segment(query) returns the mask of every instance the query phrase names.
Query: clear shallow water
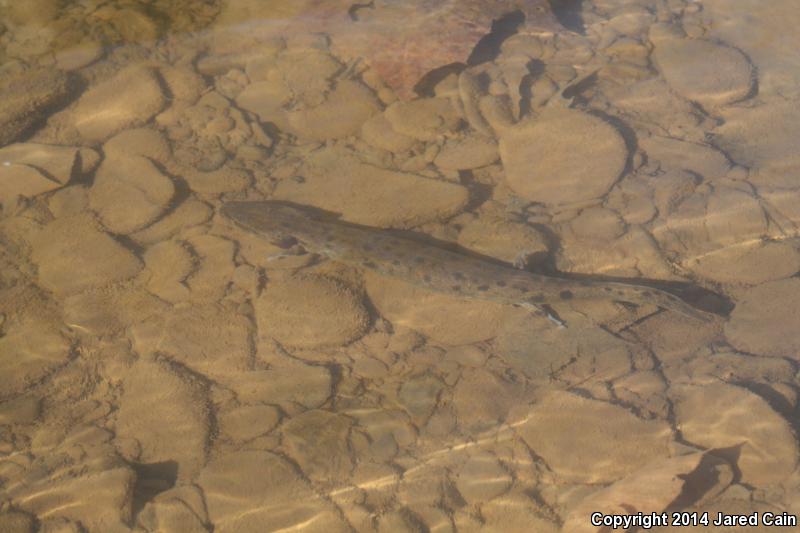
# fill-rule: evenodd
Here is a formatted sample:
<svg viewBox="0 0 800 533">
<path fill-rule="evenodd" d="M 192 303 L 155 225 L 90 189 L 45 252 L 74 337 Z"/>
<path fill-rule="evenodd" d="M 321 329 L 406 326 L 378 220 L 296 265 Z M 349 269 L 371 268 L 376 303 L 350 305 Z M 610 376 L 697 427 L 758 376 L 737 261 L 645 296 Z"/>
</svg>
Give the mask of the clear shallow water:
<svg viewBox="0 0 800 533">
<path fill-rule="evenodd" d="M 758 524 L 734 530 L 766 530 L 769 512 L 789 522 L 797 509 L 797 243 L 795 11 L 788 2 L 599 2 L 551 6 L 544 2 L 374 2 L 371 7 L 337 2 L 36 3 L 1 4 L 0 161 L 0 529 L 116 531 L 600 531 L 591 514 L 651 516 L 679 511 L 694 531 L 726 531 L 717 514 L 758 514 Z M 218 211 L 228 201 L 280 199 L 322 210 L 364 227 L 400 229 L 546 274 L 652 284 L 718 316 L 706 324 L 645 302 L 637 307 L 603 297 L 552 302 L 548 311 L 567 324 L 565 329 L 529 309 L 460 297 L 452 287 L 444 293 L 307 253 L 290 239 L 268 239 L 236 227 Z"/>
</svg>

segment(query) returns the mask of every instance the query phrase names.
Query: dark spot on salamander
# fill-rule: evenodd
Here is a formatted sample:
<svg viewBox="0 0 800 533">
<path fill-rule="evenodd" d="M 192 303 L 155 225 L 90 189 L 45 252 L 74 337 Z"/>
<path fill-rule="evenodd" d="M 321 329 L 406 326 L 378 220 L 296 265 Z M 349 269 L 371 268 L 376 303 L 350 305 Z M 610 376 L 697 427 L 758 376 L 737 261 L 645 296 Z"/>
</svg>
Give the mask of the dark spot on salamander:
<svg viewBox="0 0 800 533">
<path fill-rule="evenodd" d="M 507 285 L 505 281 L 500 280 L 495 282 L 495 284 L 499 287 L 504 287 Z"/>
<path fill-rule="evenodd" d="M 568 300 L 572 298 L 573 297 L 573 293 L 572 292 L 568 290 L 564 290 L 559 293 L 559 297 L 564 300 Z"/>
<path fill-rule="evenodd" d="M 426 275 L 423 276 L 423 281 L 427 282 L 425 283 L 430 283 L 432 280 L 431 276 L 426 274 Z"/>
<path fill-rule="evenodd" d="M 362 263 L 364 267 L 371 269 L 375 269 L 378 267 L 377 266 L 374 262 L 370 261 L 365 261 Z"/>
<path fill-rule="evenodd" d="M 608 292 L 611 292 L 613 289 L 610 287 L 604 287 L 604 290 Z"/>
<path fill-rule="evenodd" d="M 513 288 L 520 292 L 527 292 L 528 288 L 526 285 L 522 284 L 517 284 L 513 285 Z"/>
<path fill-rule="evenodd" d="M 460 272 L 454 272 L 452 275 L 453 278 L 460 281 L 464 280 L 465 278 L 464 274 Z"/>
<path fill-rule="evenodd" d="M 394 259 L 392 262 L 393 265 L 395 266 L 399 266 L 401 265 L 401 261 L 397 259 Z"/>
<path fill-rule="evenodd" d="M 325 241 L 328 242 L 332 242 L 335 238 L 332 234 L 328 234 L 326 235 L 325 236 Z"/>
<path fill-rule="evenodd" d="M 363 250 L 368 252 L 373 251 L 373 247 L 371 245 L 364 243 L 366 244 L 362 244 L 362 248 Z"/>
<path fill-rule="evenodd" d="M 489 286 L 485 285 L 480 285 L 482 286 L 478 286 L 477 289 L 479 291 L 487 291 L 489 290 Z"/>
<path fill-rule="evenodd" d="M 451 286 L 451 288 L 453 291 L 460 292 L 461 290 L 461 286 L 459 285 L 455 285 Z"/>
<path fill-rule="evenodd" d="M 425 260 L 423 257 L 419 256 L 418 256 L 414 258 L 414 261 L 419 264 L 421 264 L 425 262 Z"/>
<path fill-rule="evenodd" d="M 591 286 L 591 283 L 588 281 L 579 281 L 578 284 L 583 287 L 587 287 Z"/>
<path fill-rule="evenodd" d="M 537 294 L 537 295 L 530 297 L 529 300 L 534 303 L 539 303 L 544 302 L 545 299 L 543 294 Z"/>
</svg>

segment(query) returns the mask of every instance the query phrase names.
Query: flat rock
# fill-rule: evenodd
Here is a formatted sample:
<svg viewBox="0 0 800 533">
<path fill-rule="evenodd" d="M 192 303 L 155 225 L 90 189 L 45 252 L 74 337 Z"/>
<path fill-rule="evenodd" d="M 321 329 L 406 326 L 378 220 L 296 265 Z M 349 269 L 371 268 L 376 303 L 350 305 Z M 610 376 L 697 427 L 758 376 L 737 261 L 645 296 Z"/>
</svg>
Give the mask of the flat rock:
<svg viewBox="0 0 800 533">
<path fill-rule="evenodd" d="M 586 497 L 576 506 L 571 509 L 564 524 L 563 530 L 575 533 L 601 533 L 604 528 L 591 525 L 585 516 L 589 516 L 597 509 L 604 509 L 603 514 L 631 514 L 638 511 L 646 514 L 651 512 L 660 513 L 668 509 L 671 503 L 683 493 L 690 493 L 694 496 L 705 496 L 717 494 L 733 480 L 733 469 L 721 459 L 702 453 L 691 453 L 686 455 L 666 459 L 646 466 L 623 479 Z M 715 485 L 708 482 L 714 479 L 718 480 Z"/>
<path fill-rule="evenodd" d="M 742 482 L 754 486 L 776 485 L 792 473 L 798 462 L 798 449 L 792 426 L 768 404 L 764 399 L 744 388 L 722 383 L 711 383 L 703 385 L 676 385 L 669 389 L 675 411 L 676 427 L 687 442 L 710 449 L 731 450 L 727 455 L 728 460 L 738 468 Z"/>
<path fill-rule="evenodd" d="M 516 430 L 537 455 L 541 457 L 559 478 L 571 483 L 608 483 L 626 476 L 650 462 L 668 457 L 673 434 L 668 423 L 662 421 L 640 419 L 624 408 L 601 401 L 589 399 L 563 391 L 554 391 L 532 405 L 528 411 L 525 421 L 515 426 Z"/>
<path fill-rule="evenodd" d="M 706 40 L 684 38 L 659 40 L 655 44 L 653 59 L 666 80 L 676 91 L 688 99 L 707 107 L 717 107 L 741 100 L 750 94 L 754 81 L 753 67 L 743 53 L 734 48 Z"/>
<path fill-rule="evenodd" d="M 506 174 L 507 184 L 518 194 L 529 201 L 559 205 L 585 201 L 603 196 L 617 180 L 625 167 L 628 153 L 624 140 L 616 129 L 597 117 L 573 109 L 547 109 L 539 116 L 503 130 L 500 139 L 499 150 Z"/>
<path fill-rule="evenodd" d="M 270 351 L 259 346 L 257 353 L 259 360 L 269 365 L 267 370 L 253 370 L 231 375 L 223 379 L 226 386 L 234 390 L 241 401 L 252 403 L 261 402 L 268 402 L 272 404 L 313 409 L 319 407 L 327 401 L 333 393 L 334 379 L 329 368 L 325 366 L 309 364 L 301 360 L 283 356 L 276 356 Z"/>
<path fill-rule="evenodd" d="M 756 284 L 788 278 L 800 271 L 800 253 L 795 245 L 781 241 L 771 241 L 763 242 L 756 240 L 750 240 L 735 246 L 725 247 L 715 251 L 689 258 L 683 263 L 685 267 L 706 279 L 722 283 L 743 284 Z"/>
<path fill-rule="evenodd" d="M 394 324 L 417 330 L 426 336 L 446 344 L 453 345 L 467 344 L 486 340 L 495 336 L 505 322 L 516 316 L 530 313 L 524 310 L 492 302 L 472 300 L 430 291 L 401 280 L 380 275 L 365 271 L 366 288 L 370 299 L 382 316 Z"/>
<path fill-rule="evenodd" d="M 167 208 L 175 192 L 175 188 L 170 178 L 166 177 L 149 159 L 139 156 L 120 156 L 106 159 L 97 171 L 94 182 L 89 192 L 90 207 L 97 212 L 100 220 L 112 233 L 127 234 L 143 228 L 157 219 Z"/>
<path fill-rule="evenodd" d="M 143 354 L 162 353 L 184 365 L 191 370 L 218 380 L 226 379 L 248 368 L 248 361 L 251 355 L 250 338 L 251 325 L 247 318 L 217 305 L 216 304 L 183 306 L 176 308 L 165 317 L 159 316 L 133 326 L 131 332 L 136 351 Z"/>
<path fill-rule="evenodd" d="M 216 413 L 216 419 L 222 433 L 229 438 L 240 442 L 253 439 L 272 430 L 278 423 L 280 419 L 280 412 L 276 407 L 269 405 L 242 405 L 229 410 Z"/>
<path fill-rule="evenodd" d="M 29 132 L 46 117 L 47 113 L 68 101 L 71 93 L 70 78 L 67 74 L 59 70 L 51 68 L 28 71 L 18 75 L 4 76 L 0 84 L 0 122 L 3 126 L 0 136 L 0 145 L 6 145 L 20 138 Z"/>
<path fill-rule="evenodd" d="M 88 142 L 102 142 L 122 130 L 143 125 L 164 108 L 166 101 L 156 71 L 148 67 L 132 66 L 121 71 L 112 78 L 92 87 L 82 95 L 73 111 L 75 127 Z"/>
<path fill-rule="evenodd" d="M 459 428 L 467 434 L 479 434 L 484 431 L 496 429 L 498 425 L 505 421 L 510 409 L 519 401 L 523 391 L 521 384 L 512 382 L 483 369 L 467 369 L 462 374 L 453 393 L 453 403 Z"/>
<path fill-rule="evenodd" d="M 298 348 L 314 348 L 343 345 L 353 341 L 363 335 L 370 322 L 369 314 L 365 307 L 361 297 L 348 287 L 333 279 L 319 276 L 303 275 L 269 283 L 263 293 L 255 303 L 256 313 L 260 335 L 271 337 L 282 344 Z"/>
<path fill-rule="evenodd" d="M 167 360 L 142 356 L 129 370 L 123 382 L 124 392 L 120 400 L 116 423 L 117 438 L 137 440 L 140 450 L 139 461 L 147 463 L 175 462 L 178 466 L 178 478 L 190 479 L 205 462 L 206 446 L 210 430 L 210 417 L 207 406 L 206 386 Z"/>
<path fill-rule="evenodd" d="M 170 144 L 162 133 L 154 128 L 142 128 L 127 129 L 115 135 L 103 144 L 103 151 L 106 157 L 129 156 L 142 156 L 166 165 L 170 161 L 172 154 Z"/>
<path fill-rule="evenodd" d="M 387 108 L 384 114 L 395 131 L 413 138 L 424 141 L 432 141 L 448 133 L 455 131 L 461 124 L 461 115 L 450 100 L 445 98 L 423 98 L 406 102 L 400 101 L 394 103 Z"/>
<path fill-rule="evenodd" d="M 764 104 L 751 107 L 734 106 L 721 111 L 725 122 L 714 129 L 713 142 L 727 152 L 734 161 L 750 169 L 750 181 L 758 187 L 765 186 L 795 189 L 796 181 L 792 178 L 800 169 L 800 153 L 793 149 L 792 141 L 800 134 L 800 111 L 794 101 L 782 99 L 767 100 Z"/>
<path fill-rule="evenodd" d="M 317 482 L 338 484 L 347 479 L 354 465 L 354 461 L 348 443 L 348 437 L 354 421 L 343 415 L 322 410 L 310 410 L 291 418 L 282 425 L 283 440 L 288 454 L 295 461 L 306 476 Z"/>
<path fill-rule="evenodd" d="M 62 146 L 34 143 L 16 143 L 0 148 L 0 163 L 4 166 L 9 163 L 13 165 L 25 165 L 35 168 L 52 180 L 63 185 L 70 181 L 74 172 L 82 172 L 80 161 L 75 161 L 80 152 L 82 158 L 89 153 L 81 151 L 79 147 Z M 95 151 L 86 148 L 90 153 Z"/>
<path fill-rule="evenodd" d="M 470 504 L 476 504 L 494 499 L 507 491 L 511 486 L 513 480 L 510 474 L 500 463 L 497 458 L 487 453 L 479 453 L 469 458 L 459 471 L 456 480 L 456 487 L 463 498 Z"/>
<path fill-rule="evenodd" d="M 800 310 L 800 280 L 791 278 L 762 284 L 744 291 L 739 298 L 729 320 L 725 326 L 725 334 L 729 342 L 739 350 L 749 353 L 779 357 L 786 357 L 797 360 L 800 356 Z"/>
<path fill-rule="evenodd" d="M 398 132 L 393 128 L 391 123 L 386 117 L 384 113 L 374 115 L 364 122 L 361 128 L 361 138 L 370 145 L 380 149 L 395 153 L 401 153 L 410 150 L 418 141 L 412 137 Z"/>
<path fill-rule="evenodd" d="M 249 84 L 236 96 L 236 102 L 240 107 L 257 115 L 261 122 L 273 124 L 284 132 L 289 130 L 288 116 L 285 107 L 291 100 L 292 94 L 287 85 L 281 79 L 270 79 Z"/>
<path fill-rule="evenodd" d="M 68 361 L 70 357 L 70 348 L 69 341 L 61 333 L 57 322 L 31 316 L 4 325 L 4 334 L 0 339 L 0 353 L 5 354 L 0 360 L 0 397 L 20 393 L 28 386 L 40 380 Z M 18 417 L 20 412 L 13 415 Z"/>
<path fill-rule="evenodd" d="M 0 164 L 0 204 L 8 206 L 13 204 L 19 196 L 31 198 L 58 188 L 63 185 L 52 179 L 36 168 L 25 164 L 10 164 Z"/>
<path fill-rule="evenodd" d="M 313 206 L 342 214 L 344 220 L 362 224 L 383 227 L 408 227 L 446 218 L 460 212 L 468 202 L 469 196 L 467 189 L 459 184 L 427 178 L 416 174 L 394 171 L 364 163 L 351 153 L 337 148 L 325 148 L 307 156 L 302 172 L 302 180 L 282 180 L 275 188 L 275 198 Z M 359 191 L 356 196 L 351 191 Z"/>
<path fill-rule="evenodd" d="M 380 103 L 374 95 L 365 86 L 358 82 L 349 80 L 341 80 L 327 96 L 324 102 L 317 106 L 299 110 L 289 111 L 288 116 L 288 123 L 291 132 L 301 138 L 320 141 L 342 138 L 357 134 L 366 120 L 380 111 Z"/>
<path fill-rule="evenodd" d="M 639 140 L 639 146 L 646 152 L 649 161 L 656 160 L 663 169 L 679 169 L 688 171 L 708 179 L 714 179 L 725 175 L 731 169 L 731 164 L 725 154 L 710 146 L 662 136 L 652 136 Z"/>
<path fill-rule="evenodd" d="M 214 458 L 200 474 L 198 482 L 204 492 L 210 518 L 215 530 L 221 533 L 248 531 L 270 531 L 300 529 L 309 533 L 344 533 L 350 530 L 333 505 L 316 494 L 299 474 L 294 466 L 279 456 L 266 451 L 236 451 Z M 253 472 L 261 473 L 254 477 Z"/>
<path fill-rule="evenodd" d="M 446 141 L 434 161 L 435 166 L 445 170 L 469 170 L 483 167 L 491 164 L 499 159 L 497 143 L 492 139 L 480 136 L 469 136 L 462 139 Z"/>
<path fill-rule="evenodd" d="M 34 240 L 32 259 L 37 264 L 40 282 L 47 288 L 58 293 L 73 293 L 129 279 L 137 274 L 142 268 L 142 263 L 136 256 L 106 233 L 100 230 L 94 220 L 86 216 L 76 216 L 58 219 L 47 225 L 42 233 Z"/>
</svg>

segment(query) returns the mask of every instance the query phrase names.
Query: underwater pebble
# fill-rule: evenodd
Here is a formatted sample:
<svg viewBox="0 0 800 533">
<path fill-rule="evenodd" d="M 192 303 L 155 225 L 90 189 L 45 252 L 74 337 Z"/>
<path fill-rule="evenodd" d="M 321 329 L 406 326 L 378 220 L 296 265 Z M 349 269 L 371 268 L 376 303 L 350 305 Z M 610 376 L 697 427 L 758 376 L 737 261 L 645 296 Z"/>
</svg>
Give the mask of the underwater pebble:
<svg viewBox="0 0 800 533">
<path fill-rule="evenodd" d="M 725 326 L 725 334 L 729 342 L 738 349 L 749 353 L 779 357 L 786 357 L 796 360 L 800 359 L 800 303 L 800 280 L 793 278 L 784 280 L 768 282 L 746 290 L 740 295 L 729 320 Z"/>
<path fill-rule="evenodd" d="M 0 133 L 0 145 L 6 145 L 21 137 L 45 119 L 47 113 L 67 102 L 72 94 L 71 77 L 57 69 L 46 68 L 27 71 L 17 75 L 4 75 L 0 81 L 0 124 L 4 125 Z"/>
<path fill-rule="evenodd" d="M 254 302 L 259 330 L 285 345 L 300 348 L 313 348 L 343 345 L 353 341 L 363 335 L 370 322 L 369 315 L 360 296 L 342 283 L 334 279 L 316 275 L 303 275 L 269 283 L 260 297 Z"/>
<path fill-rule="evenodd" d="M 82 216 L 60 218 L 47 225 L 43 233 L 38 236 L 33 243 L 32 259 L 38 266 L 39 279 L 44 286 L 58 293 L 72 293 L 125 280 L 134 276 L 142 269 L 142 263 L 136 256 L 106 233 L 98 229 L 97 225 L 91 217 Z"/>
<path fill-rule="evenodd" d="M 111 158 L 119 156 L 142 156 L 166 165 L 172 157 L 171 147 L 165 136 L 158 130 L 150 128 L 135 128 L 125 130 L 115 135 L 103 144 L 103 151 L 106 157 Z"/>
<path fill-rule="evenodd" d="M 81 96 L 73 112 L 73 121 L 80 134 L 90 143 L 104 141 L 123 129 L 140 126 L 147 122 L 163 109 L 166 102 L 156 72 L 150 68 L 135 66 L 122 70 L 112 78 L 92 87 Z"/>
<path fill-rule="evenodd" d="M 168 359 L 148 357 L 141 357 L 129 370 L 123 382 L 124 392 L 120 400 L 116 420 L 116 437 L 121 439 L 132 438 L 138 442 L 141 452 L 136 459 L 146 463 L 177 462 L 179 479 L 191 479 L 205 462 L 207 442 L 210 430 L 210 415 L 207 407 L 206 386 L 186 371 L 176 366 Z"/>
<path fill-rule="evenodd" d="M 495 457 L 487 453 L 471 456 L 459 471 L 455 481 L 456 487 L 461 495 L 471 505 L 491 500 L 504 493 L 510 488 L 513 480 L 511 476 Z"/>
<path fill-rule="evenodd" d="M 380 149 L 396 153 L 404 152 L 411 149 L 418 142 L 414 138 L 400 133 L 394 130 L 391 124 L 384 114 L 380 113 L 374 115 L 364 122 L 361 128 L 361 138 L 370 145 Z"/>
<path fill-rule="evenodd" d="M 602 401 L 594 400 L 563 391 L 554 391 L 532 405 L 529 409 L 525 421 L 515 426 L 516 430 L 537 455 L 541 456 L 555 474 L 568 483 L 609 483 L 628 475 L 652 461 L 669 457 L 672 432 L 668 423 L 662 421 L 640 419 L 624 408 Z"/>
<path fill-rule="evenodd" d="M 765 399 L 745 388 L 721 383 L 709 383 L 702 385 L 676 385 L 669 389 L 675 412 L 676 427 L 687 442 L 710 449 L 729 449 L 729 453 L 721 455 L 737 466 L 742 482 L 755 486 L 773 485 L 787 478 L 798 463 L 798 448 L 792 427 L 782 416 L 775 412 Z"/>
<path fill-rule="evenodd" d="M 282 424 L 281 429 L 283 440 L 287 454 L 295 461 L 306 476 L 314 481 L 324 483 L 338 483 L 348 478 L 354 465 L 354 460 L 347 440 L 353 424 L 352 419 L 343 415 L 322 410 L 310 410 L 291 418 Z"/>
<path fill-rule="evenodd" d="M 300 138 L 322 141 L 341 138 L 357 134 L 364 123 L 373 115 L 380 111 L 380 103 L 366 87 L 357 82 L 349 80 L 341 80 L 327 96 L 323 103 L 315 107 L 288 112 L 288 120 L 289 130 Z"/>
<path fill-rule="evenodd" d="M 422 141 L 432 141 L 445 134 L 454 131 L 461 124 L 461 116 L 448 98 L 421 98 L 406 102 L 402 101 L 395 102 L 388 107 L 384 114 L 397 132 Z"/>
<path fill-rule="evenodd" d="M 364 163 L 354 154 L 339 148 L 325 148 L 306 157 L 302 173 L 303 180 L 283 180 L 275 187 L 274 198 L 312 206 L 342 214 L 346 221 L 381 227 L 408 227 L 448 217 L 458 213 L 466 204 L 469 198 L 468 190 L 462 185 L 428 178 L 417 174 L 386 169 Z M 359 191 L 358 196 L 351 193 L 355 190 Z"/>
<path fill-rule="evenodd" d="M 94 182 L 89 191 L 90 207 L 95 210 L 104 226 L 114 233 L 127 234 L 143 228 L 157 219 L 159 215 L 165 211 L 175 192 L 171 179 L 166 176 L 147 158 L 136 156 L 121 156 L 104 160 L 96 174 Z M 118 198 L 125 198 L 125 202 L 119 202 Z"/>
<path fill-rule="evenodd" d="M 201 473 L 197 481 L 203 491 L 208 507 L 209 517 L 218 533 L 227 533 L 258 530 L 307 529 L 306 524 L 313 523 L 324 524 L 324 530 L 328 533 L 345 533 L 351 530 L 340 516 L 333 504 L 318 496 L 298 473 L 294 465 L 277 455 L 266 451 L 246 450 L 227 453 L 212 459 Z M 262 473 L 254 477 L 253 472 Z"/>
<path fill-rule="evenodd" d="M 679 93 L 691 100 L 708 107 L 717 107 L 741 100 L 750 94 L 753 84 L 753 69 L 746 56 L 734 48 L 706 40 L 681 38 L 675 39 L 656 40 L 653 60 L 669 84 Z"/>
<path fill-rule="evenodd" d="M 708 179 L 712 179 L 725 176 L 731 167 L 730 162 L 724 154 L 712 147 L 665 137 L 653 136 L 639 140 L 639 145 L 646 153 L 649 159 L 657 160 L 663 168 L 675 168 L 692 172 Z"/>
<path fill-rule="evenodd" d="M 502 132 L 499 146 L 508 184 L 519 195 L 531 201 L 558 205 L 594 199 L 607 193 L 624 169 L 627 157 L 627 149 L 623 139 L 616 129 L 600 119 L 579 111 L 568 109 L 548 109 L 534 120 L 526 120 Z"/>
<path fill-rule="evenodd" d="M 470 136 L 457 140 L 447 140 L 433 162 L 436 166 L 445 170 L 469 170 L 487 166 L 495 162 L 499 157 L 497 143 L 491 139 L 479 136 Z"/>
</svg>

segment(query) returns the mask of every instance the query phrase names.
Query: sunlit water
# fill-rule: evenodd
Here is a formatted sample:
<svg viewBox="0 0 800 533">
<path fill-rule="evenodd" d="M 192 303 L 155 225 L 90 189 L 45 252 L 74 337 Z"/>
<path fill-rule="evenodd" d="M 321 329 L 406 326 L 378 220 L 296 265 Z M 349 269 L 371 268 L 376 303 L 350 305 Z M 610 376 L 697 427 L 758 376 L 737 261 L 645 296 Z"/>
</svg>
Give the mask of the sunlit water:
<svg viewBox="0 0 800 533">
<path fill-rule="evenodd" d="M 0 2 L 0 532 L 475 531 L 522 532 L 679 531 L 795 531 L 800 505 L 797 422 L 800 313 L 799 188 L 800 13 L 792 2 L 743 0 L 546 2 L 542 0 L 302 1 L 61 2 L 61 0 Z M 313 221 L 281 226 L 230 202 L 283 200 Z"/>
</svg>

